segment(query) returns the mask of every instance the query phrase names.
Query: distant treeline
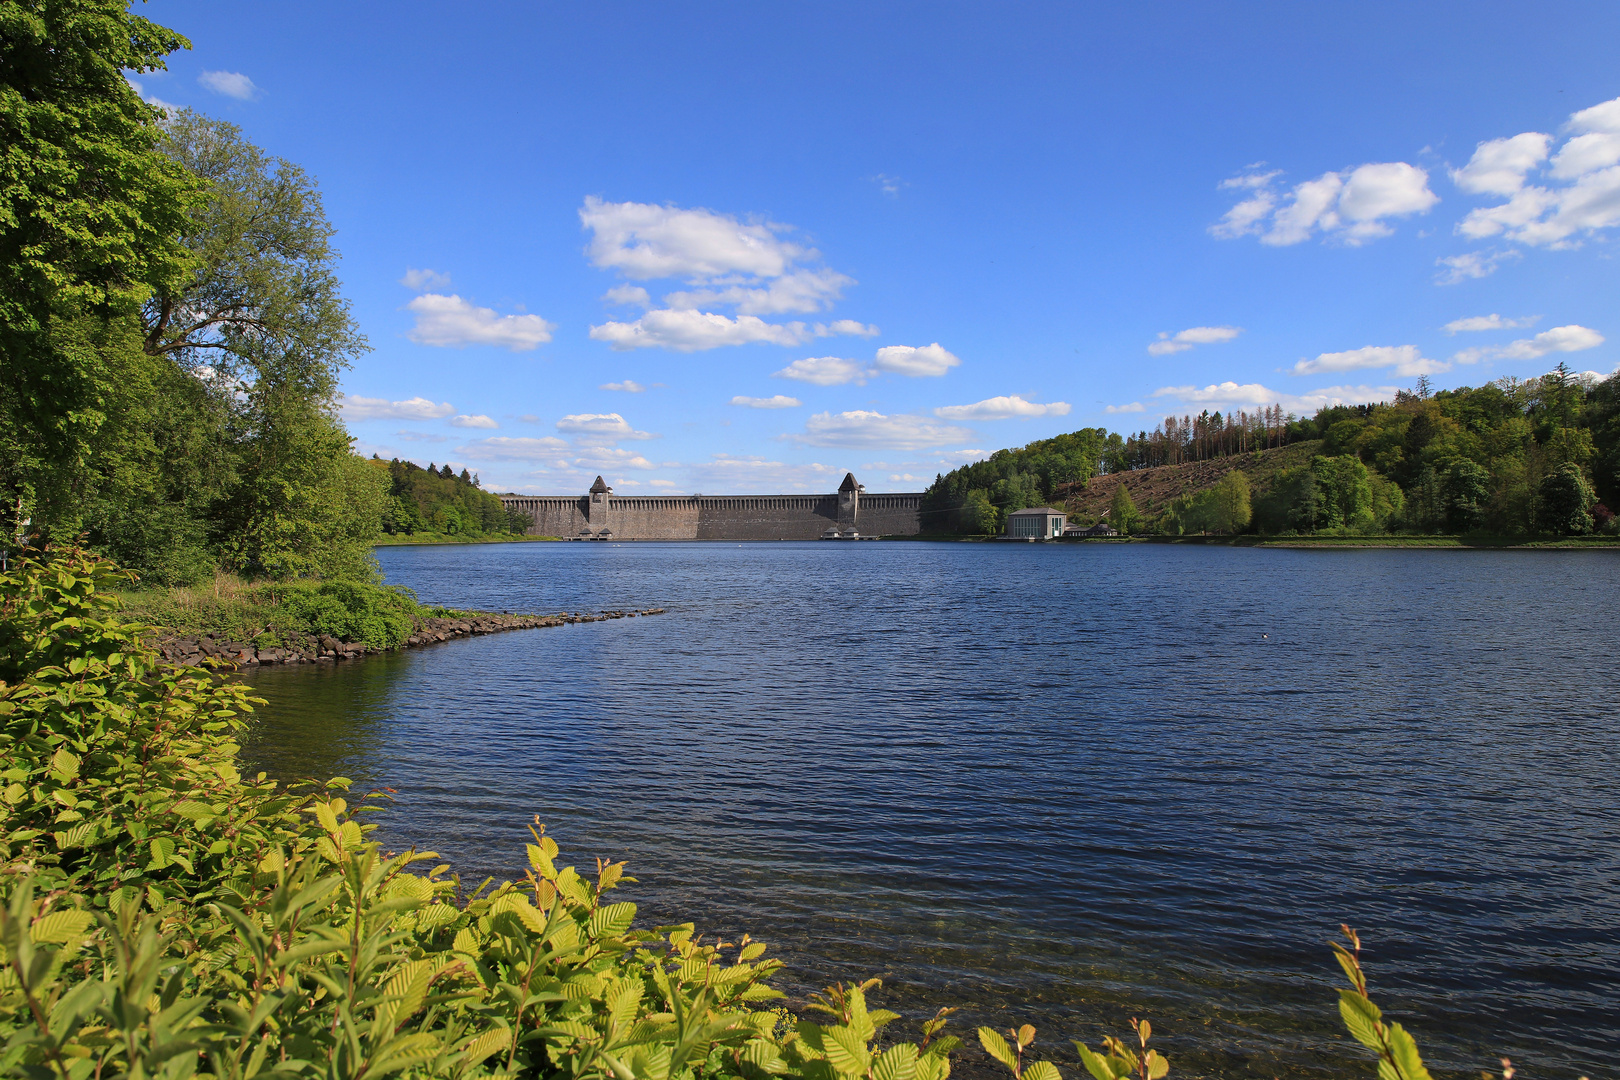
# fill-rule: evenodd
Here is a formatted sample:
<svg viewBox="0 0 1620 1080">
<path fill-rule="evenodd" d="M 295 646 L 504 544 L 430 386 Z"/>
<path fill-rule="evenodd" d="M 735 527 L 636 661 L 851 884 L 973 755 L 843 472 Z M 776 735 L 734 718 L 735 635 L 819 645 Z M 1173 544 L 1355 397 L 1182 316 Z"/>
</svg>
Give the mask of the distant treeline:
<svg viewBox="0 0 1620 1080">
<path fill-rule="evenodd" d="M 528 515 L 506 508 L 498 497 L 482 490 L 478 477 L 464 468 L 458 476 L 447 463 L 442 468 L 431 464 L 425 469 L 411 462 L 394 459 L 386 463 L 374 458 L 373 466 L 386 469 L 391 481 L 390 493 L 382 518 L 382 530 L 391 535 L 429 533 L 470 538 L 500 533 L 522 533 L 532 524 Z"/>
<path fill-rule="evenodd" d="M 1278 405 L 1250 413 L 1168 417 L 1153 430 L 1126 437 L 1093 428 L 998 453 L 938 477 L 925 496 L 925 528 L 935 532 L 998 533 L 1008 513 L 1044 503 L 1057 505 L 1095 476 L 1229 458 L 1239 465 L 1216 484 L 1179 496 L 1150 518 L 1137 513 L 1127 479 L 1118 487 L 1106 519 L 1124 531 L 1165 533 L 1253 531 L 1267 533 L 1367 532 L 1537 534 L 1574 535 L 1617 528 L 1611 508 L 1620 503 L 1620 374 L 1601 381 L 1560 366 L 1537 379 L 1502 378 L 1482 387 L 1430 392 L 1426 379 L 1391 403 L 1325 407 L 1308 419 L 1287 414 Z M 1257 452 L 1320 439 L 1321 454 L 1272 476 L 1263 491 L 1253 491 L 1242 468 Z"/>
</svg>

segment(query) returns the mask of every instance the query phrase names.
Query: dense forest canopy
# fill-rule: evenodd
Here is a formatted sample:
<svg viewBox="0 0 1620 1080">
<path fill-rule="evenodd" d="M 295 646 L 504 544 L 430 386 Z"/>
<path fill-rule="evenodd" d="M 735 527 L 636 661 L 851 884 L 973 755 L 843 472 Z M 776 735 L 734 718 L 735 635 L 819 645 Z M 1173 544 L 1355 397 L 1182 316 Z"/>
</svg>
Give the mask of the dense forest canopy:
<svg viewBox="0 0 1620 1080">
<path fill-rule="evenodd" d="M 140 100 L 123 73 L 156 70 L 186 39 L 128 12 L 124 0 L 65 0 L 0 5 L 0 317 L 0 492 L 6 515 L 5 543 L 79 536 L 157 584 L 187 584 L 225 570 L 253 577 L 367 577 L 375 574 L 371 546 L 383 530 L 488 533 L 509 528 L 498 501 L 484 493 L 416 496 L 415 485 L 356 457 L 336 411 L 339 376 L 367 348 L 341 292 L 332 234 L 315 181 L 299 167 L 251 145 L 236 126 L 184 110 L 168 114 Z"/>
<path fill-rule="evenodd" d="M 1601 380 L 1560 367 L 1536 379 L 1503 378 L 1483 386 L 1431 392 L 1426 380 L 1392 402 L 1324 407 L 1309 419 L 1286 414 L 1280 406 L 1245 412 L 1167 418 L 1152 431 L 1123 436 L 1094 428 L 1004 451 L 936 478 L 925 498 L 925 528 L 935 532 L 998 533 L 1008 513 L 1044 503 L 1059 504 L 1093 477 L 1219 459 L 1243 462 L 1264 451 L 1313 441 L 1320 445 L 1309 461 L 1271 476 L 1265 491 L 1253 491 L 1245 479 L 1234 479 L 1180 496 L 1151 520 L 1139 514 L 1123 479 L 1108 514 L 1118 529 L 1157 532 L 1487 532 L 1499 535 L 1576 534 L 1615 529 L 1611 507 L 1620 504 L 1620 373 Z"/>
<path fill-rule="evenodd" d="M 531 526 L 533 520 L 517 510 L 508 510 L 497 496 L 483 490 L 478 477 L 464 468 L 458 476 L 448 464 L 438 468 L 432 463 L 425 469 L 411 462 L 395 459 L 385 463 L 373 458 L 373 466 L 386 471 L 389 478 L 390 493 L 382 524 L 384 531 L 392 535 L 430 533 L 471 538 L 486 535 L 523 532 Z"/>
</svg>

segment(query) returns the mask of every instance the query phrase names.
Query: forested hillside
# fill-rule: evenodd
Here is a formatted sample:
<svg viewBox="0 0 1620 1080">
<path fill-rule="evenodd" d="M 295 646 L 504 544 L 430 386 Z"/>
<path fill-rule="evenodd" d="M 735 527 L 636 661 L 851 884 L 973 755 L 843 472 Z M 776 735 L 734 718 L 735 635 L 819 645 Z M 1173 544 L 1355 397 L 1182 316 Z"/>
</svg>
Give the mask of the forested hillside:
<svg viewBox="0 0 1620 1080">
<path fill-rule="evenodd" d="M 157 69 L 186 40 L 109 2 L 7 12 L 0 72 L 0 299 L 0 489 L 4 544 L 83 537 L 152 583 L 180 585 L 211 577 L 219 569 L 255 578 L 366 577 L 374 573 L 370 547 L 384 526 L 486 532 L 507 525 L 497 502 L 482 492 L 452 492 L 377 468 L 355 455 L 335 408 L 339 374 L 367 348 L 340 290 L 331 226 L 312 176 L 246 141 L 237 126 L 184 111 L 166 114 L 141 100 L 123 75 Z"/>
<path fill-rule="evenodd" d="M 1577 376 L 1563 366 L 1534 380 L 1501 379 L 1482 387 L 1430 392 L 1426 383 L 1388 403 L 1327 407 L 1308 418 L 1285 415 L 1279 407 L 1226 416 L 1168 417 L 1152 431 L 1123 436 L 1095 428 L 1005 451 L 937 478 L 926 499 L 930 531 L 992 533 L 1015 510 L 1045 502 L 1062 506 L 1082 524 L 1106 519 L 1117 528 L 1136 533 L 1237 532 L 1288 533 L 1361 532 L 1533 534 L 1576 535 L 1617 530 L 1611 507 L 1620 503 L 1620 374 L 1601 380 Z"/>
<path fill-rule="evenodd" d="M 373 466 L 386 470 L 390 485 L 390 495 L 383 517 L 382 530 L 391 535 L 409 535 L 423 533 L 471 538 L 497 534 L 521 533 L 532 524 L 527 516 L 507 509 L 498 497 L 483 490 L 477 476 L 465 469 L 457 476 L 448 464 L 440 467 L 431 464 L 425 469 L 411 462 L 395 459 L 385 463 L 374 459 Z"/>
</svg>

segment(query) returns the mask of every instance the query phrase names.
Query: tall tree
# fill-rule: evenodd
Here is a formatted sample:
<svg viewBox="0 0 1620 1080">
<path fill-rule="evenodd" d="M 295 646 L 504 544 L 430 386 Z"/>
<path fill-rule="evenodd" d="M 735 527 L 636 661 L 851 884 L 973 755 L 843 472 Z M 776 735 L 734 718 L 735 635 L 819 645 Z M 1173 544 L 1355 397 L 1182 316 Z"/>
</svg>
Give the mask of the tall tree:
<svg viewBox="0 0 1620 1080">
<path fill-rule="evenodd" d="M 1140 520 L 1140 514 L 1125 484 L 1121 482 L 1117 487 L 1110 503 L 1109 524 L 1120 533 L 1128 535 L 1137 528 Z"/>
<path fill-rule="evenodd" d="M 188 212 L 204 198 L 200 183 L 157 149 L 159 111 L 141 101 L 123 74 L 161 69 L 165 55 L 190 46 L 184 37 L 127 11 L 126 0 L 10 0 L 0 5 L 0 384 L 0 484 L 19 507 L 33 500 L 49 480 L 84 465 L 107 421 L 108 400 L 120 394 L 127 342 L 114 323 L 133 314 L 153 292 L 185 278 L 192 256 L 179 239 Z"/>
</svg>

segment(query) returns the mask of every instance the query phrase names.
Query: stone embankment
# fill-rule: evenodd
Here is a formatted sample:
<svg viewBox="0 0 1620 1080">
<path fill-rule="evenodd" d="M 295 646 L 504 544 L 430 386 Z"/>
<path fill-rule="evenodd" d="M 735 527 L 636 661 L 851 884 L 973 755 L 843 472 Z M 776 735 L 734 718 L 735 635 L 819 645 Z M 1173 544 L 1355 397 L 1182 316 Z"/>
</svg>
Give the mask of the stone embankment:
<svg viewBox="0 0 1620 1080">
<path fill-rule="evenodd" d="M 209 659 L 239 666 L 267 664 L 337 662 L 383 651 L 360 642 L 345 642 L 329 635 L 302 635 L 277 646 L 256 646 L 205 634 L 160 638 L 158 648 L 167 662 L 196 666 Z M 663 614 L 666 609 L 656 608 L 639 611 L 605 611 L 594 614 L 566 613 L 544 616 L 479 613 L 463 613 L 446 617 L 419 617 L 414 620 L 414 629 L 401 646 L 408 647 L 447 641 L 453 638 L 506 631 Z"/>
</svg>

